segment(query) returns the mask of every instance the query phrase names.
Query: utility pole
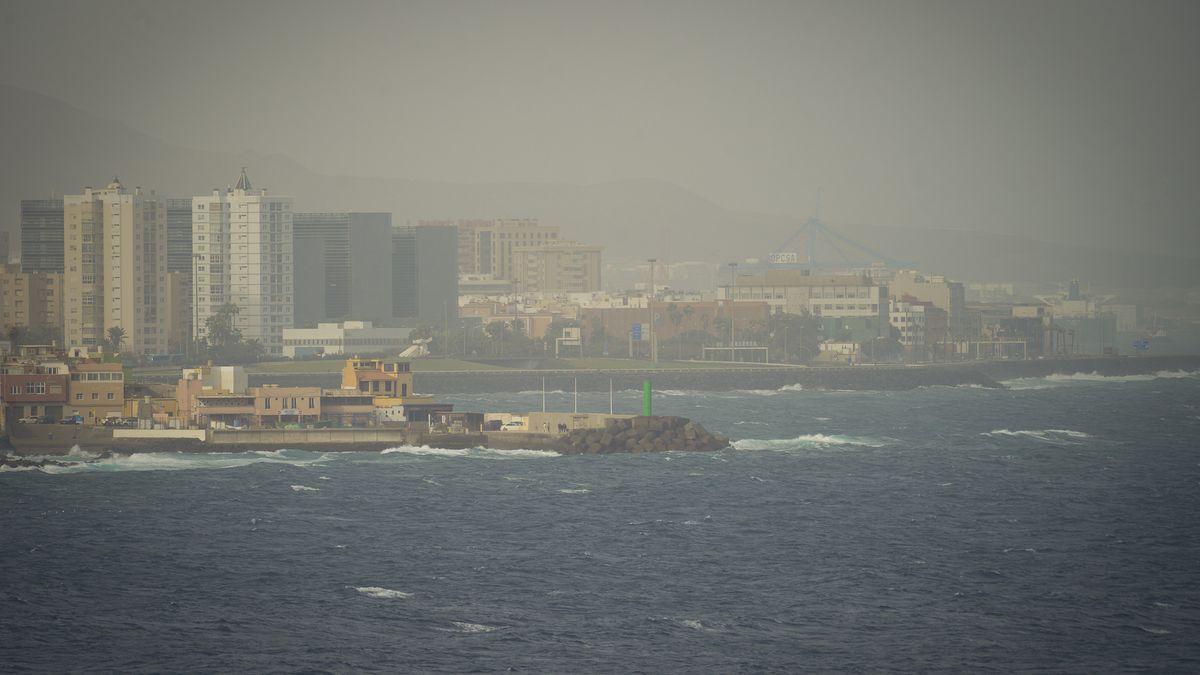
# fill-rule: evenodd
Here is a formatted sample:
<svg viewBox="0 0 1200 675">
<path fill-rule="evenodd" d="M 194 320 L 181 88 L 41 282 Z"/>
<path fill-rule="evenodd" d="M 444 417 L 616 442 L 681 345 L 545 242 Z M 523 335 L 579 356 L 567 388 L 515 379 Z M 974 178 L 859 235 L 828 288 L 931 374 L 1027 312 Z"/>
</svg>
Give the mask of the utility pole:
<svg viewBox="0 0 1200 675">
<path fill-rule="evenodd" d="M 657 363 L 658 357 L 655 339 L 654 326 L 654 315 L 653 302 L 655 295 L 654 265 L 657 261 L 656 257 L 648 259 L 649 269 L 650 285 L 648 298 L 649 322 L 649 339 L 651 362 Z"/>
</svg>

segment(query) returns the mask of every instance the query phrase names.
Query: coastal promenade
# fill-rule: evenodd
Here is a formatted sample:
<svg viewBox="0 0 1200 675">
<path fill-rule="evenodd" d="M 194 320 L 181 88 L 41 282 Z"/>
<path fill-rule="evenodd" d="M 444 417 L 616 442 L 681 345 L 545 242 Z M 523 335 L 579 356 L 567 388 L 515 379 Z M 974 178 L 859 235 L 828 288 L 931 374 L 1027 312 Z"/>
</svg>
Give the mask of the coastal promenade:
<svg viewBox="0 0 1200 675">
<path fill-rule="evenodd" d="M 1183 356 L 1086 357 L 909 364 L 879 364 L 810 366 L 673 361 L 655 366 L 645 361 L 606 360 L 604 368 L 561 368 L 555 360 L 524 359 L 515 362 L 519 367 L 503 368 L 484 362 L 479 369 L 467 369 L 468 362 L 455 361 L 453 370 L 436 370 L 437 359 L 419 361 L 423 368 L 413 368 L 420 392 L 436 395 L 539 390 L 544 382 L 548 390 L 608 391 L 610 385 L 618 390 L 640 389 L 644 378 L 652 379 L 655 389 L 726 390 L 776 389 L 787 386 L 835 390 L 903 390 L 932 386 L 964 386 L 1003 387 L 1003 380 L 1059 374 L 1092 373 L 1103 375 L 1127 375 L 1165 371 L 1200 371 L 1200 356 Z M 318 370 L 324 362 L 283 364 L 290 368 L 252 370 L 249 378 L 252 385 L 310 386 L 337 387 L 341 381 L 338 373 Z M 135 372 L 135 378 L 150 382 L 173 383 L 177 377 L 163 374 L 140 376 Z M 296 370 L 306 365 L 313 369 L 306 372 Z"/>
</svg>

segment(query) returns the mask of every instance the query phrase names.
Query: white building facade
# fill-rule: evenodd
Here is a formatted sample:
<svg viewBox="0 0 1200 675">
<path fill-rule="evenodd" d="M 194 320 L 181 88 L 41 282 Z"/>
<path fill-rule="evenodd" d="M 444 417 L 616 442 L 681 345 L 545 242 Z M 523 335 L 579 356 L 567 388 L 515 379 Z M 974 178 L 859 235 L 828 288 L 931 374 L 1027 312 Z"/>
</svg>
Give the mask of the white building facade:
<svg viewBox="0 0 1200 675">
<path fill-rule="evenodd" d="M 890 322 L 892 327 L 897 329 L 899 333 L 899 341 L 909 352 L 922 352 L 925 347 L 925 308 L 923 304 L 898 301 L 891 301 Z"/>
<path fill-rule="evenodd" d="M 195 339 L 203 341 L 207 336 L 206 321 L 228 303 L 238 306 L 239 311 L 234 324 L 245 340 L 259 340 L 269 355 L 283 355 L 283 330 L 292 328 L 294 320 L 294 297 L 292 215 L 293 203 L 292 197 L 268 196 L 266 189 L 253 189 L 243 169 L 236 186 L 226 191 L 214 190 L 211 195 L 193 197 L 193 322 Z"/>
<path fill-rule="evenodd" d="M 298 328 L 284 329 L 282 356 L 293 358 L 314 355 L 371 354 L 376 353 L 398 353 L 409 346 L 410 330 L 406 328 L 378 327 L 367 321 L 348 321 L 341 323 L 319 323 L 316 328 Z"/>
</svg>

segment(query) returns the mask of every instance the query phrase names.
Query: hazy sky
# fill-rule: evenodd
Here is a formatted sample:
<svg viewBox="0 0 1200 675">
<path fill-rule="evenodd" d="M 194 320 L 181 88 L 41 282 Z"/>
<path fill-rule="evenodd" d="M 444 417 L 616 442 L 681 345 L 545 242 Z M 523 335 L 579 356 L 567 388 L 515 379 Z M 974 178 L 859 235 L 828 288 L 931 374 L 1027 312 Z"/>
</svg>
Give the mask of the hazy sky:
<svg viewBox="0 0 1200 675">
<path fill-rule="evenodd" d="M 0 81 L 38 91 L 180 145 L 287 154 L 322 172 L 463 181 L 559 181 L 582 183 L 645 177 L 669 180 L 734 209 L 808 215 L 821 184 L 828 217 L 846 222 L 979 228 L 1195 253 L 1200 231 L 1200 2 L 757 2 L 488 2 L 242 2 L 6 2 L 0 9 Z"/>
</svg>

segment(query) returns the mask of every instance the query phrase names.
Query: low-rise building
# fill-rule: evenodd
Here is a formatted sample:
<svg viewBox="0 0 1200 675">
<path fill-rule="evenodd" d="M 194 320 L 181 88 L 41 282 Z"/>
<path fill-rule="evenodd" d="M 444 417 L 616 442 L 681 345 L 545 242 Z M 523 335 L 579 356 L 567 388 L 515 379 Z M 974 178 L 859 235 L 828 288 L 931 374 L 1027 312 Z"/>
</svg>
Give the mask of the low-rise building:
<svg viewBox="0 0 1200 675">
<path fill-rule="evenodd" d="M 346 321 L 341 323 L 319 323 L 316 328 L 284 328 L 283 333 L 283 356 L 291 358 L 318 355 L 339 355 L 359 353 L 379 353 L 398 352 L 408 346 L 411 329 L 395 327 L 376 327 L 371 321 Z"/>
<path fill-rule="evenodd" d="M 83 423 L 89 425 L 101 424 L 106 418 L 122 416 L 124 402 L 124 377 L 122 363 L 79 362 L 71 367 L 67 399 L 64 411 L 66 416 L 77 415 L 83 419 Z"/>
<path fill-rule="evenodd" d="M 69 370 L 65 362 L 24 359 L 20 361 L 9 361 L 0 367 L 0 389 L 3 393 L 3 402 L 6 421 L 10 422 L 18 418 L 47 416 L 56 419 L 61 418 L 66 401 Z"/>
</svg>

